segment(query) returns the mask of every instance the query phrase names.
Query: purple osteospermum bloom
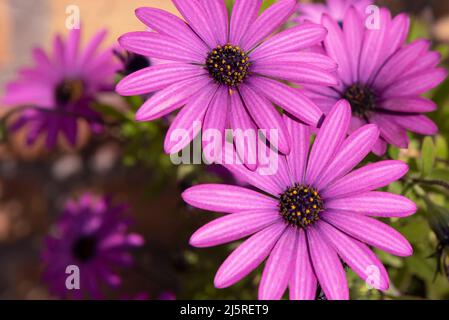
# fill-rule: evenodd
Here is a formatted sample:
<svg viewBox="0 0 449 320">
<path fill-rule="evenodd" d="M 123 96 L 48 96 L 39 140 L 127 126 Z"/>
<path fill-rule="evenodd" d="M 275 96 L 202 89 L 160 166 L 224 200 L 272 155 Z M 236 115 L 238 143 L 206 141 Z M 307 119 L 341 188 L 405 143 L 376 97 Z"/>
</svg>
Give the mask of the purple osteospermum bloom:
<svg viewBox="0 0 449 320">
<path fill-rule="evenodd" d="M 126 34 L 119 39 L 120 44 L 129 51 L 147 56 L 167 60 L 171 62 L 141 70 L 120 81 L 116 91 L 123 95 L 137 95 L 156 92 L 139 110 L 135 118 L 140 121 L 154 120 L 185 106 L 178 114 L 167 135 L 165 143 L 165 152 L 176 153 L 189 143 L 201 128 L 191 128 L 195 121 L 201 122 L 203 130 L 211 128 L 223 131 L 229 127 L 236 129 L 279 129 L 279 150 L 286 155 L 290 150 L 290 142 L 283 122 L 273 103 L 310 125 L 317 125 L 322 115 L 321 110 L 298 90 L 285 85 L 282 80 L 298 83 L 306 83 L 320 85 L 331 85 L 337 83 L 330 71 L 335 71 L 337 65 L 324 55 L 299 51 L 321 43 L 327 32 L 322 26 L 309 23 L 286 30 L 269 38 L 293 13 L 296 5 L 295 0 L 280 0 L 257 17 L 263 0 L 236 0 L 230 22 L 224 0 L 172 0 L 186 22 L 167 12 L 151 8 L 141 8 L 136 11 L 137 17 L 155 32 L 135 32 Z M 183 129 L 189 134 L 180 141 L 171 141 L 171 135 L 177 129 Z"/>
<path fill-rule="evenodd" d="M 129 267 L 132 263 L 132 258 L 129 251 L 143 244 L 143 239 L 140 235 L 128 232 L 129 220 L 123 214 L 125 209 L 123 205 L 113 206 L 108 198 L 97 198 L 90 194 L 85 194 L 77 201 L 68 201 L 61 217 L 55 227 L 54 234 L 47 237 L 45 250 L 42 256 L 45 266 L 44 279 L 47 283 L 52 293 L 60 297 L 66 297 L 71 296 L 78 299 L 88 295 L 96 300 L 102 297 L 101 286 L 105 284 L 113 287 L 120 285 L 120 277 L 113 272 L 120 267 Z M 80 271 L 80 290 L 67 290 L 66 285 L 66 268 L 71 265 L 77 265 Z"/>
<path fill-rule="evenodd" d="M 408 170 L 408 166 L 400 161 L 384 161 L 370 164 L 352 171 L 355 166 L 369 153 L 379 136 L 379 130 L 374 124 L 363 126 L 346 138 L 351 116 L 350 105 L 342 99 L 331 111 L 319 131 L 309 156 L 310 129 L 285 117 L 290 136 L 295 137 L 290 155 L 280 157 L 276 174 L 271 176 L 263 176 L 240 165 L 226 165 L 232 172 L 261 191 L 227 185 L 203 185 L 192 187 L 183 193 L 184 200 L 191 205 L 206 210 L 231 213 L 204 226 L 191 237 L 191 245 L 198 247 L 209 247 L 251 236 L 236 249 L 221 266 L 215 278 L 215 287 L 222 288 L 230 286 L 246 276 L 268 257 L 259 288 L 259 299 L 280 299 L 288 286 L 291 299 L 314 299 L 318 282 L 328 299 L 347 299 L 349 295 L 342 260 L 362 278 L 378 289 L 385 290 L 389 287 L 388 275 L 383 265 L 367 245 L 375 247 L 398 256 L 412 255 L 412 247 L 404 237 L 387 225 L 370 217 L 403 217 L 415 213 L 416 205 L 405 197 L 385 192 L 374 191 L 402 177 Z M 370 279 L 374 271 L 376 276 Z"/>
<path fill-rule="evenodd" d="M 327 0 L 325 4 L 311 4 L 313 3 L 301 4 L 303 3 L 298 4 L 298 16 L 294 20 L 297 22 L 310 21 L 316 23 L 321 23 L 321 19 L 323 14 L 327 14 L 340 23 L 342 23 L 344 19 L 346 13 L 348 9 L 353 5 L 359 13 L 365 14 L 367 7 L 373 4 L 374 0 Z"/>
<path fill-rule="evenodd" d="M 429 135 L 435 134 L 438 130 L 437 126 L 422 113 L 434 111 L 437 106 L 431 101 L 420 96 L 443 81 L 447 74 L 446 70 L 437 67 L 441 56 L 436 52 L 429 51 L 429 41 L 419 40 L 404 45 L 409 29 L 409 18 L 403 13 L 392 19 L 389 11 L 383 7 L 380 11 L 379 29 L 368 29 L 364 24 L 363 18 L 352 6 L 347 12 L 341 29 L 336 20 L 327 15 L 323 15 L 323 24 L 329 32 L 324 42 L 324 51 L 339 64 L 338 75 L 341 81 L 339 86 L 330 88 L 306 85 L 306 94 L 320 106 L 326 114 L 339 98 L 350 101 L 353 115 L 350 132 L 367 123 L 375 123 L 379 128 L 382 135 L 372 151 L 379 155 L 384 154 L 388 143 L 401 148 L 407 148 L 409 142 L 407 130 L 420 134 Z"/>
<path fill-rule="evenodd" d="M 90 122 L 92 129 L 98 130 L 101 119 L 100 114 L 91 109 L 90 105 L 100 91 L 112 90 L 114 83 L 114 74 L 118 68 L 110 49 L 100 52 L 98 50 L 106 34 L 106 31 L 99 32 L 82 51 L 80 47 L 80 29 L 75 29 L 70 32 L 68 40 L 64 41 L 59 34 L 54 38 L 53 53 L 49 55 L 39 48 L 34 49 L 33 54 L 36 66 L 32 68 L 22 69 L 19 74 L 19 80 L 10 83 L 7 87 L 3 103 L 14 106 L 31 107 L 24 111 L 16 122 L 12 125 L 11 130 L 16 130 L 26 125 L 31 125 L 27 138 L 27 144 L 33 144 L 41 133 L 47 132 L 46 143 L 48 148 L 53 148 L 57 141 L 58 134 L 62 133 L 71 145 L 75 145 L 77 141 L 77 122 L 79 118 L 83 118 Z"/>
</svg>

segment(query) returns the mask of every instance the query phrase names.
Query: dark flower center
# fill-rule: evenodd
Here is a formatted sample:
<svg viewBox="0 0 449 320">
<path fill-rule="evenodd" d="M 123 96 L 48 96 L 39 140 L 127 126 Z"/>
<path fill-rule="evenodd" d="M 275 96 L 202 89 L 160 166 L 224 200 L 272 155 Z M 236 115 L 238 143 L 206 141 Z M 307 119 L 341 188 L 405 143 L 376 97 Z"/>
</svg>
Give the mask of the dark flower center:
<svg viewBox="0 0 449 320">
<path fill-rule="evenodd" d="M 251 64 L 247 55 L 240 47 L 228 44 L 224 46 L 219 46 L 210 52 L 207 58 L 206 63 L 207 70 L 217 83 L 234 87 L 238 86 L 247 76 L 249 72 L 249 68 Z"/>
<path fill-rule="evenodd" d="M 70 103 L 75 102 L 81 99 L 83 95 L 84 91 L 84 84 L 82 80 L 78 79 L 65 79 L 59 83 L 56 87 L 55 92 L 55 99 L 57 103 L 58 107 L 63 107 Z"/>
<path fill-rule="evenodd" d="M 320 219 L 320 214 L 324 209 L 324 203 L 317 191 L 317 190 L 311 187 L 295 184 L 280 195 L 279 211 L 283 218 L 289 225 L 293 225 L 306 230 L 307 227 Z"/>
<path fill-rule="evenodd" d="M 360 84 L 354 84 L 346 89 L 345 93 L 343 94 L 342 98 L 347 100 L 351 106 L 353 115 L 363 118 L 369 117 L 369 116 L 376 108 L 376 95 L 370 87 Z"/>
<path fill-rule="evenodd" d="M 86 262 L 90 260 L 95 256 L 97 249 L 97 240 L 92 236 L 85 236 L 80 238 L 73 244 L 72 251 L 73 254 L 76 259 L 81 262 Z"/>
</svg>

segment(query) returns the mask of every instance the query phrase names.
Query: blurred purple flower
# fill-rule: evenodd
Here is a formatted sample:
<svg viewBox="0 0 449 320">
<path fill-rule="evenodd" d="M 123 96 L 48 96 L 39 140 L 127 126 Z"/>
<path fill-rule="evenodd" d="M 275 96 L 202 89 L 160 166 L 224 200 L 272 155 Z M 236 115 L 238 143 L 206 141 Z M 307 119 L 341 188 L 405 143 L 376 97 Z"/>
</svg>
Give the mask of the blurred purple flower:
<svg viewBox="0 0 449 320">
<path fill-rule="evenodd" d="M 271 176 L 261 175 L 240 165 L 226 165 L 227 168 L 261 191 L 228 185 L 201 185 L 193 187 L 183 193 L 183 199 L 192 206 L 211 211 L 231 213 L 204 226 L 193 235 L 189 243 L 196 247 L 211 247 L 251 236 L 235 250 L 221 266 L 215 277 L 215 287 L 220 288 L 229 287 L 244 278 L 268 257 L 259 287 L 259 299 L 280 299 L 289 286 L 290 299 L 315 299 L 318 282 L 328 299 L 349 299 L 349 292 L 342 260 L 357 274 L 373 287 L 382 290 L 389 289 L 389 278 L 386 270 L 368 245 L 398 256 L 408 256 L 412 254 L 412 247 L 404 237 L 387 225 L 370 217 L 404 217 L 416 213 L 416 205 L 405 197 L 390 193 L 374 191 L 402 177 L 408 170 L 408 166 L 400 161 L 384 161 L 370 164 L 352 171 L 369 153 L 379 136 L 379 129 L 374 125 L 363 126 L 346 138 L 351 116 L 350 105 L 342 99 L 331 111 L 319 131 L 309 155 L 310 128 L 284 117 L 290 134 L 295 139 L 292 151 L 288 156 L 279 158 L 277 173 Z"/>
<path fill-rule="evenodd" d="M 351 6 L 354 6 L 355 9 L 362 14 L 366 14 L 366 8 L 374 3 L 374 0 L 327 0 L 326 4 L 306 3 L 299 3 L 297 11 L 298 11 L 298 16 L 293 20 L 301 23 L 307 21 L 320 24 L 323 15 L 326 14 L 335 19 L 338 23 L 342 23 L 344 19 L 346 13 Z"/>
<path fill-rule="evenodd" d="M 126 96 L 156 92 L 138 111 L 136 117 L 138 121 L 149 121 L 160 118 L 184 106 L 175 119 L 166 136 L 165 150 L 168 154 L 178 152 L 188 144 L 201 129 L 213 128 L 223 132 L 228 126 L 234 129 L 279 129 L 279 150 L 286 155 L 290 152 L 290 140 L 280 114 L 272 104 L 278 105 L 304 122 L 316 126 L 323 114 L 318 107 L 298 90 L 285 85 L 282 81 L 287 81 L 323 85 L 336 85 L 336 79 L 330 72 L 336 70 L 336 64 L 324 55 L 299 51 L 321 43 L 327 32 L 322 26 L 309 23 L 286 30 L 269 38 L 292 14 L 296 6 L 296 0 L 280 0 L 258 16 L 263 0 L 236 0 L 230 21 L 224 0 L 201 1 L 197 0 L 172 0 L 187 23 L 168 12 L 151 8 L 141 8 L 136 11 L 137 17 L 155 32 L 134 32 L 123 35 L 119 40 L 122 47 L 129 51 L 154 58 L 163 59 L 170 62 L 144 69 L 125 78 L 117 85 L 117 92 Z M 182 129 L 189 133 L 181 142 L 171 140 L 171 135 L 175 129 Z M 195 128 L 191 125 L 196 121 L 203 125 Z M 236 148 L 240 155 L 245 157 L 240 150 L 245 148 Z"/>
<path fill-rule="evenodd" d="M 42 258 L 45 265 L 44 278 L 51 292 L 61 298 L 68 297 L 79 299 L 89 296 L 94 299 L 102 298 L 101 286 L 105 285 L 113 287 L 120 285 L 121 279 L 115 272 L 119 267 L 131 267 L 133 260 L 129 250 L 142 246 L 144 241 L 140 235 L 128 232 L 130 221 L 124 217 L 125 205 L 113 206 L 109 198 L 97 198 L 90 194 L 85 194 L 77 201 L 72 200 L 68 201 L 62 214 L 55 226 L 54 233 L 46 237 L 45 246 Z M 68 290 L 66 286 L 66 268 L 71 265 L 76 265 L 80 271 L 80 290 Z"/>
<path fill-rule="evenodd" d="M 26 125 L 30 126 L 29 132 L 27 136 L 27 143 L 32 145 L 42 133 L 46 132 L 46 147 L 53 148 L 57 141 L 58 134 L 62 133 L 71 145 L 75 145 L 77 141 L 78 119 L 82 118 L 88 121 L 95 132 L 101 129 L 101 116 L 91 108 L 91 104 L 95 99 L 99 92 L 112 90 L 114 85 L 114 75 L 118 68 L 118 64 L 114 60 L 110 49 L 100 52 L 99 48 L 106 35 L 105 31 L 99 32 L 89 43 L 83 51 L 80 47 L 80 29 L 75 29 L 70 32 L 67 42 L 59 34 L 54 38 L 53 53 L 49 55 L 40 48 L 35 48 L 33 52 L 35 66 L 31 68 L 25 68 L 19 71 L 19 79 L 7 85 L 3 103 L 7 105 L 18 107 L 27 107 L 16 122 L 12 125 L 11 130 L 17 130 Z"/>
<path fill-rule="evenodd" d="M 338 100 L 343 98 L 350 102 L 353 115 L 350 128 L 350 133 L 367 123 L 373 123 L 379 126 L 381 136 L 373 150 L 378 156 L 386 153 L 387 143 L 400 148 L 407 148 L 409 143 L 407 130 L 424 135 L 437 134 L 438 128 L 424 113 L 434 111 L 437 107 L 435 103 L 420 96 L 441 83 L 447 75 L 447 70 L 437 67 L 440 61 L 440 56 L 437 52 L 429 51 L 430 41 L 420 40 L 405 44 L 409 29 L 409 17 L 403 13 L 393 18 L 386 8 L 380 8 L 379 28 L 368 28 L 362 16 L 352 6 L 347 12 L 341 29 L 336 20 L 327 15 L 323 15 L 323 26 L 327 28 L 328 34 L 324 42 L 324 51 L 339 64 L 338 75 L 341 81 L 339 86 L 329 87 L 305 85 L 305 94 L 314 101 L 327 113 Z"/>
</svg>

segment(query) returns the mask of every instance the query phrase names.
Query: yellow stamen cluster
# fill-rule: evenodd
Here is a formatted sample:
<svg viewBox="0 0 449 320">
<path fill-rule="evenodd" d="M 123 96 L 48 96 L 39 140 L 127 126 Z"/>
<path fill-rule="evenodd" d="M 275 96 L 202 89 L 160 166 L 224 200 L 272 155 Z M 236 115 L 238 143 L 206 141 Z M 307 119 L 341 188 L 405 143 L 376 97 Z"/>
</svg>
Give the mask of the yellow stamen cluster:
<svg viewBox="0 0 449 320">
<path fill-rule="evenodd" d="M 219 46 L 210 52 L 206 60 L 206 68 L 215 81 L 220 84 L 226 85 L 230 87 L 236 87 L 245 79 L 249 72 L 249 68 L 251 64 L 247 55 L 240 47 L 228 44 L 224 46 Z"/>
<path fill-rule="evenodd" d="M 303 229 L 305 229 L 312 224 L 320 219 L 320 214 L 324 209 L 324 203 L 317 191 L 317 190 L 311 187 L 295 184 L 280 195 L 279 211 L 282 216 L 289 225 L 293 225 Z"/>
</svg>

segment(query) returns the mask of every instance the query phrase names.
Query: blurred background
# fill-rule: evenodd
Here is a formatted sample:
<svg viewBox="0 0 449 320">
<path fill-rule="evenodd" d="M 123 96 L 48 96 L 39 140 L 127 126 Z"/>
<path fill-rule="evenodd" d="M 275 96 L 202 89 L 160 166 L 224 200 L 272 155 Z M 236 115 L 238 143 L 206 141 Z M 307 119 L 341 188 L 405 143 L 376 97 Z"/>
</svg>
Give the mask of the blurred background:
<svg viewBox="0 0 449 320">
<path fill-rule="evenodd" d="M 155 299 L 165 292 L 171 292 L 179 299 L 252 299 L 256 297 L 258 279 L 257 272 L 230 289 L 218 290 L 213 287 L 214 273 L 233 246 L 196 250 L 188 246 L 189 235 L 200 226 L 212 219 L 212 215 L 189 208 L 181 201 L 180 194 L 185 188 L 199 182 L 233 180 L 224 171 L 217 167 L 189 166 L 174 167 L 161 148 L 169 120 L 143 124 L 124 123 L 120 128 L 110 128 L 100 135 L 92 136 L 86 126 L 80 133 L 80 140 L 76 148 L 69 147 L 62 139 L 55 150 L 47 151 L 42 140 L 32 147 L 24 145 L 24 132 L 19 131 L 0 144 L 0 299 L 52 299 L 41 277 L 40 257 L 43 238 L 49 231 L 67 199 L 88 191 L 97 194 L 110 194 L 117 203 L 124 202 L 130 205 L 128 213 L 135 221 L 132 229 L 145 237 L 146 245 L 134 252 L 135 268 L 123 270 L 124 283 L 120 290 L 106 293 L 109 298 L 132 297 L 144 292 L 149 299 Z M 31 50 L 35 45 L 49 49 L 54 32 L 65 33 L 66 6 L 76 5 L 80 6 L 84 39 L 88 38 L 101 28 L 110 29 L 107 41 L 110 46 L 122 34 L 128 31 L 143 30 L 144 26 L 134 16 L 135 8 L 143 6 L 159 7 L 177 14 L 170 0 L 0 0 L 0 96 L 6 82 L 11 80 L 18 67 L 31 63 Z M 418 218 L 400 230 L 424 246 L 417 256 L 406 260 L 389 257 L 382 257 L 387 264 L 393 277 L 394 290 L 385 296 L 366 290 L 362 282 L 350 275 L 352 297 L 361 299 L 398 298 L 425 298 L 442 299 L 449 298 L 449 284 L 443 275 L 436 276 L 437 262 L 429 257 L 435 252 L 436 241 L 427 223 Z M 404 11 L 414 15 L 414 37 L 424 36 L 433 39 L 435 46 L 445 46 L 449 41 L 449 0 L 384 0 L 377 3 L 387 6 L 395 12 Z M 125 103 L 117 96 L 104 96 L 105 101 L 112 101 L 117 107 Z M 420 145 L 418 141 L 404 157 L 416 157 Z M 0 105 L 0 115 L 7 111 Z"/>
</svg>

